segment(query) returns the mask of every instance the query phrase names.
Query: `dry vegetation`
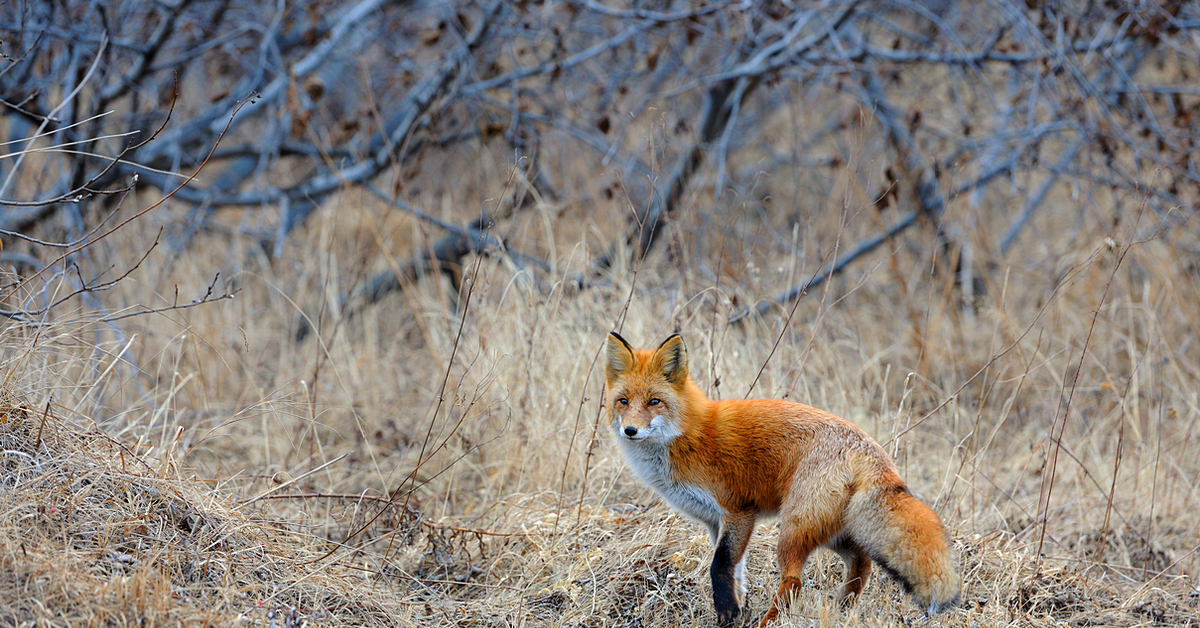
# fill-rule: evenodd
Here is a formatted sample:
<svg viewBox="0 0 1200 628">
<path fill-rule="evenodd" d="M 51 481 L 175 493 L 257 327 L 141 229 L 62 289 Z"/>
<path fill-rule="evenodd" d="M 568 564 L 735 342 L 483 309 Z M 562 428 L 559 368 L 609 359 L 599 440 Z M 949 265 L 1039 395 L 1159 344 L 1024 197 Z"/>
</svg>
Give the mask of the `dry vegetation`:
<svg viewBox="0 0 1200 628">
<path fill-rule="evenodd" d="M 17 173 L 0 198 L 56 201 L 0 208 L 4 262 L 0 379 L 0 623 L 18 625 L 692 626 L 712 623 L 706 535 L 632 478 L 604 427 L 598 359 L 608 329 L 646 346 L 680 330 L 689 344 L 693 377 L 714 397 L 788 397 L 852 419 L 892 451 L 912 487 L 952 528 L 965 584 L 962 608 L 926 620 L 887 578 L 873 578 L 858 606 L 843 613 L 831 604 L 842 566 L 832 553 L 818 553 L 789 623 L 802 626 L 1200 626 L 1200 429 L 1200 193 L 1194 161 L 1199 12 L 1117 9 L 990 7 L 1012 23 L 989 48 L 1006 54 L 1024 49 L 1020 24 L 1064 24 L 1079 38 L 1109 46 L 1075 54 L 1066 72 L 997 63 L 906 65 L 878 50 L 849 64 L 855 30 L 896 28 L 895 52 L 955 34 L 969 51 L 990 38 L 993 14 L 930 13 L 916 4 L 874 21 L 836 1 L 817 10 L 842 37 L 755 84 L 718 135 L 674 202 L 667 192 L 719 91 L 687 82 L 719 73 L 741 40 L 751 61 L 799 16 L 730 5 L 715 13 L 683 3 L 569 4 L 556 8 L 498 4 L 493 30 L 531 48 L 480 40 L 468 78 L 439 96 L 370 189 L 346 181 L 300 212 L 291 188 L 365 157 L 389 110 L 348 119 L 422 89 L 421 77 L 487 23 L 489 7 L 381 9 L 370 36 L 397 31 L 429 49 L 400 55 L 383 42 L 339 66 L 343 80 L 376 99 L 357 110 L 293 90 L 277 111 L 232 129 L 210 163 L 200 166 L 217 135 L 179 138 L 210 104 L 236 106 L 235 51 L 264 50 L 232 38 L 203 52 L 174 102 L 163 92 L 110 98 L 133 129 L 175 107 L 163 134 L 127 159 L 198 178 L 182 192 L 129 164 L 102 171 L 107 160 L 61 166 L 68 154 L 9 149 L 0 178 Z M 522 89 L 478 84 L 618 34 L 623 25 L 644 26 L 628 49 Z M 46 42 L 60 42 L 27 77 L 74 75 L 93 104 L 106 76 L 126 76 L 123 56 L 83 81 L 90 55 L 57 65 L 72 38 L 50 29 Z M 750 619 L 763 612 L 776 585 L 773 523 L 766 522 L 750 545 Z M 61 81 L 13 98 L 0 129 L 23 139 L 66 90 Z M 210 36 L 254 12 L 238 2 L 181 3 L 183 34 Z M 799 299 L 773 299 L 910 215 L 915 219 Z M 314 19 L 322 3 L 303 4 L 272 24 L 280 42 L 310 26 L 322 37 L 346 7 Z M 1132 85 L 1174 85 L 1174 93 L 1146 89 L 1135 113 L 1103 60 L 1131 55 Z M 5 8 L 10 58 L 41 41 Z M 463 251 L 433 267 L 449 227 L 470 235 Z M 57 203 L 84 182 L 116 193 Z M 186 16 L 218 5 L 230 11 L 210 24 Z M 921 183 L 935 180 L 944 208 L 934 211 Z M 653 208 L 659 239 L 646 243 L 642 221 Z M 384 76 L 378 65 L 396 53 L 405 72 Z M 1012 152 L 1012 163 L 997 180 L 981 175 Z M 138 80 L 170 84 L 166 63 Z M 94 56 L 99 41 L 81 36 L 72 44 Z M 231 195 L 269 195 L 250 209 Z M 91 150 L 111 156 L 121 149 L 97 140 Z M 427 212 L 398 211 L 393 196 Z M 256 138 L 282 138 L 272 154 Z M 280 43 L 280 59 L 304 56 Z M 234 177 L 246 153 L 255 167 Z"/>
</svg>

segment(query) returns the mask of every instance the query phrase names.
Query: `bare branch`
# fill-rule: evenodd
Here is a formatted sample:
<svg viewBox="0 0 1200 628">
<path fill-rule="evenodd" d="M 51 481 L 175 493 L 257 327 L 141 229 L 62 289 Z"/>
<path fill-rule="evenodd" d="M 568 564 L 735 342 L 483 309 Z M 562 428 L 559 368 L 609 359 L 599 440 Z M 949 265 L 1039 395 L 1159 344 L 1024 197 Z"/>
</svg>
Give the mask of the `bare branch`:
<svg viewBox="0 0 1200 628">
<path fill-rule="evenodd" d="M 151 65 L 160 50 L 167 41 L 174 33 L 177 20 L 180 14 L 191 4 L 193 0 L 178 0 L 173 4 L 163 3 L 164 13 L 156 30 L 145 45 L 142 53 L 124 75 L 116 82 L 109 85 L 100 91 L 98 99 L 100 103 L 97 108 L 104 108 L 106 104 L 123 96 L 130 88 L 144 77 L 151 69 Z"/>
<path fill-rule="evenodd" d="M 1007 252 L 1021 230 L 1044 199 L 1051 186 L 1055 183 L 1063 172 L 1074 160 L 1076 155 L 1083 146 L 1084 142 L 1081 136 L 1068 147 L 1059 160 L 1051 169 L 1048 175 L 1039 188 L 1027 201 L 1023 209 L 1013 222 L 1001 240 L 999 249 L 1002 254 Z"/>
<path fill-rule="evenodd" d="M 389 131 L 373 145 L 371 155 L 365 159 L 330 173 L 316 176 L 288 189 L 270 189 L 230 195 L 214 193 L 210 190 L 191 188 L 179 192 L 179 199 L 218 206 L 237 206 L 254 207 L 290 203 L 290 209 L 280 232 L 285 235 L 302 222 L 325 196 L 345 186 L 370 181 L 396 160 L 402 163 L 406 156 L 413 154 L 418 146 L 409 146 L 402 155 L 394 156 L 391 147 L 403 144 L 404 139 L 413 133 L 422 117 L 457 76 L 459 71 L 469 58 L 473 47 L 482 40 L 490 24 L 503 4 L 494 1 L 470 34 L 443 62 L 438 68 L 427 75 L 412 88 L 389 121 Z M 166 187 L 163 177 L 143 174 L 144 179 L 159 187 Z"/>
<path fill-rule="evenodd" d="M 729 318 L 728 323 L 733 324 L 739 323 L 752 315 L 766 315 L 776 304 L 787 303 L 800 298 L 810 290 L 820 285 L 832 277 L 842 272 L 858 259 L 917 223 L 918 212 L 911 211 L 894 224 L 886 231 L 861 242 L 848 252 L 836 260 L 827 271 L 818 273 L 801 285 L 795 286 L 777 295 L 770 301 L 764 301 L 751 308 L 740 311 Z"/>
</svg>

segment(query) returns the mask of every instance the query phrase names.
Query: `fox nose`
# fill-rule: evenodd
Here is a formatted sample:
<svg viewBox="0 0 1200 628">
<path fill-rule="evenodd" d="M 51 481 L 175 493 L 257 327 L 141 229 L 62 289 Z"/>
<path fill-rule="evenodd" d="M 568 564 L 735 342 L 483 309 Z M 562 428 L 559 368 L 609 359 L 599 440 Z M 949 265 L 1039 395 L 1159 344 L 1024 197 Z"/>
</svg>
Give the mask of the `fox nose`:
<svg viewBox="0 0 1200 628">
<path fill-rule="evenodd" d="M 626 426 L 623 431 L 627 437 L 635 437 L 638 431 L 636 427 L 630 426 Z"/>
</svg>

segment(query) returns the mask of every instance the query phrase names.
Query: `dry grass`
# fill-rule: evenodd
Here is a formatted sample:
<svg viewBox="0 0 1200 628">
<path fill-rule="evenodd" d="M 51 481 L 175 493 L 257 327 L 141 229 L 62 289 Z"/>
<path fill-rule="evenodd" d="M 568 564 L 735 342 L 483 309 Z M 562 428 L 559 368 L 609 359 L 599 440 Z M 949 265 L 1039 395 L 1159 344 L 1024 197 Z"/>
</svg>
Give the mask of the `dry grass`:
<svg viewBox="0 0 1200 628">
<path fill-rule="evenodd" d="M 320 323 L 320 341 L 297 346 L 288 337 L 298 301 L 307 312 L 346 287 L 350 272 L 336 267 L 364 237 L 339 228 L 346 216 L 329 212 L 280 266 L 235 277 L 242 290 L 236 301 L 136 323 L 119 335 L 96 325 L 60 323 L 37 332 L 10 328 L 5 337 L 4 489 L 0 496 L 4 621 L 16 624 L 141 625 L 263 623 L 418 625 L 697 625 L 709 622 L 706 540 L 695 525 L 675 516 L 629 476 L 598 423 L 596 352 L 631 290 L 635 295 L 624 323 L 626 335 L 649 343 L 680 325 L 688 335 L 696 376 L 717 395 L 743 395 L 775 341 L 779 319 L 731 329 L 713 321 L 730 309 L 706 293 L 689 297 L 648 271 L 580 295 L 540 291 L 503 265 L 477 259 L 468 272 L 476 278 L 466 313 L 450 311 L 436 282 L 424 282 L 393 301 L 339 325 Z M 929 620 L 937 626 L 1197 624 L 1194 426 L 1197 420 L 1194 276 L 1165 238 L 1115 251 L 1102 248 L 1055 267 L 1057 288 L 1043 292 L 1038 267 L 1013 268 L 996 304 L 971 321 L 937 298 L 937 276 L 919 302 L 895 297 L 894 275 L 876 266 L 801 305 L 756 386 L 756 393 L 808 400 L 856 420 L 894 450 L 914 489 L 935 504 L 954 529 L 966 584 L 963 609 Z M 875 578 L 858 607 L 844 614 L 830 605 L 841 565 L 824 553 L 812 561 L 811 582 L 791 619 L 797 625 L 892 625 L 914 623 L 920 616 L 889 580 Z M 762 612 L 773 586 L 773 527 L 763 525 L 751 548 L 752 611 Z M 1070 406 L 1043 542 L 1037 500 L 1055 448 L 1045 435 Z M 144 270 L 138 280 L 202 285 L 208 269 L 183 261 Z M 385 224 L 389 217 L 364 209 L 361 224 Z M 400 488 L 393 506 L 370 499 Z"/>
<path fill-rule="evenodd" d="M 358 590 L 364 578 L 351 568 L 307 565 L 323 549 L 285 524 L 252 517 L 210 484 L 182 478 L 178 461 L 170 456 L 152 463 L 97 428 L 85 428 L 5 394 L 0 439 L 4 465 L 3 516 L 0 520 L 0 576 L 5 593 L 0 618 L 7 625 L 165 625 L 188 624 L 231 625 L 242 619 L 276 619 L 282 625 L 293 625 L 298 616 L 315 623 L 386 623 L 402 609 L 395 600 Z"/>
</svg>

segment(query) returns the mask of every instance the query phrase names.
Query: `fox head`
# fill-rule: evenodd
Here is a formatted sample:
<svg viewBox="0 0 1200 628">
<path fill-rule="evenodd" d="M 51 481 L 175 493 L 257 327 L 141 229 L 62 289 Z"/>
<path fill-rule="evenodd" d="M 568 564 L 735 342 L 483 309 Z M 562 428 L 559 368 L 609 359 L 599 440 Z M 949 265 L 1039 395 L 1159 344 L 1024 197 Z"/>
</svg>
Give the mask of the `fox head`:
<svg viewBox="0 0 1200 628">
<path fill-rule="evenodd" d="M 684 415 L 690 381 L 688 373 L 687 350 L 679 334 L 668 337 L 657 350 L 634 349 L 618 334 L 610 332 L 607 341 L 605 366 L 606 384 L 606 395 L 612 426 L 618 439 L 632 441 L 668 442 L 681 433 L 681 420 Z"/>
</svg>

